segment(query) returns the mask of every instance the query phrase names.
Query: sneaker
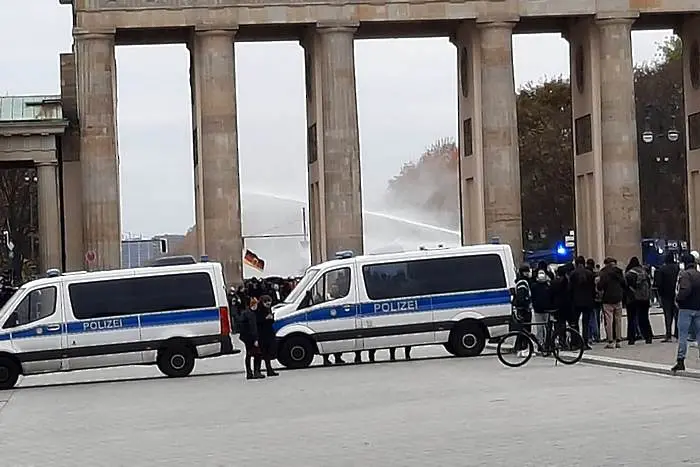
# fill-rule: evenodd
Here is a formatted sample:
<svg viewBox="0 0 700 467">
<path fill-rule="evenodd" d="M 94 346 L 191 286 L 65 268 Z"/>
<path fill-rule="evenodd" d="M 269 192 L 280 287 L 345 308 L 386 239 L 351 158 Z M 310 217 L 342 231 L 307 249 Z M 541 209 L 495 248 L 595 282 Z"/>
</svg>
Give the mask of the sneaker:
<svg viewBox="0 0 700 467">
<path fill-rule="evenodd" d="M 688 343 L 689 347 L 698 347 L 698 345 L 696 341 L 694 339 L 693 341 L 689 341 Z"/>
<path fill-rule="evenodd" d="M 615 348 L 618 349 L 622 348 L 621 347 L 620 343 L 618 342 L 615 343 Z"/>
<path fill-rule="evenodd" d="M 612 343 L 609 343 L 605 345 L 605 349 L 613 349 L 614 347 Z M 619 344 L 617 346 L 619 349 Z"/>
<path fill-rule="evenodd" d="M 528 351 L 524 350 L 521 350 L 517 352 L 517 357 L 520 358 L 526 358 L 528 355 Z"/>
</svg>

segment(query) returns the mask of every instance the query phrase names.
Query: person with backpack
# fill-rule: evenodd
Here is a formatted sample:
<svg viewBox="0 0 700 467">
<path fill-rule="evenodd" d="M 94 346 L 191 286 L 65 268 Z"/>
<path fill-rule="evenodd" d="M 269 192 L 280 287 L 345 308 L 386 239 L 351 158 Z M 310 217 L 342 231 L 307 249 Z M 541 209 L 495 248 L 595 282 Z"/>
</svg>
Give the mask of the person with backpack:
<svg viewBox="0 0 700 467">
<path fill-rule="evenodd" d="M 626 298 L 627 308 L 627 331 L 628 345 L 634 345 L 636 340 L 637 330 L 638 325 L 643 338 L 647 344 L 652 344 L 653 334 L 650 322 L 649 314 L 651 294 L 651 280 L 645 269 L 640 263 L 638 257 L 632 257 L 630 260 L 626 269 L 625 277 L 627 284 Z"/>
</svg>

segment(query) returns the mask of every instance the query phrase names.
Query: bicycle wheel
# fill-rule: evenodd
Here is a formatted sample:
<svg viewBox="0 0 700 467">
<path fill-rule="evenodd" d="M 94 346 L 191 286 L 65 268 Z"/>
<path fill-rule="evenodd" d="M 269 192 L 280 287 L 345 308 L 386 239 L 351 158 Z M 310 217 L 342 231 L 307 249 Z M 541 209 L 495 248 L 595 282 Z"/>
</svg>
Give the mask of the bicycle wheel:
<svg viewBox="0 0 700 467">
<path fill-rule="evenodd" d="M 567 365 L 571 365 L 580 361 L 584 352 L 584 343 L 582 338 L 578 331 L 570 327 L 555 331 L 553 338 L 553 354 L 557 361 Z"/>
<path fill-rule="evenodd" d="M 524 331 L 512 331 L 500 338 L 497 348 L 497 355 L 502 364 L 509 367 L 520 367 L 529 361 L 533 354 L 534 348 L 531 338 Z"/>
</svg>

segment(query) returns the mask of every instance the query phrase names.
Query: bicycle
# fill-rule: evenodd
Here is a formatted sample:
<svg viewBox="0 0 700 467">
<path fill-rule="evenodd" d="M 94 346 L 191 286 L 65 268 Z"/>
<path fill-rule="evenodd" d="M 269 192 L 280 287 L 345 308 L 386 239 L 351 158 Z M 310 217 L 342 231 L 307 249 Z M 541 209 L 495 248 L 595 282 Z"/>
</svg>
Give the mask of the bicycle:
<svg viewBox="0 0 700 467">
<path fill-rule="evenodd" d="M 529 331 L 524 329 L 509 332 L 500 339 L 497 348 L 497 355 L 502 364 L 509 367 L 519 367 L 527 363 L 533 356 L 535 344 L 537 347 L 537 351 L 546 357 L 553 355 L 556 361 L 566 365 L 573 365 L 582 359 L 585 345 L 582 337 L 577 330 L 567 325 L 563 327 L 556 327 L 557 320 L 553 315 L 553 311 L 547 312 L 547 320 L 543 323 L 525 323 L 517 317 L 517 312 L 514 311 L 513 315 L 516 322 L 526 325 L 535 326 L 545 326 L 545 337 L 544 342 L 540 342 L 536 335 Z M 506 359 L 514 356 L 520 360 L 510 361 Z"/>
</svg>

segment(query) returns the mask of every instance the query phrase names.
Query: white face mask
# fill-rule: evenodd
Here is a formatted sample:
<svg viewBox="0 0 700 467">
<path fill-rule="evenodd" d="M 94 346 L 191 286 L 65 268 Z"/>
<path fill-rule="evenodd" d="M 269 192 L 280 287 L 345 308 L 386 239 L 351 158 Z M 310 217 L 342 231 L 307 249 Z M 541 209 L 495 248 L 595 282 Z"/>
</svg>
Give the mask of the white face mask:
<svg viewBox="0 0 700 467">
<path fill-rule="evenodd" d="M 685 267 L 684 263 L 680 263 L 679 265 L 679 269 L 682 270 L 686 269 L 685 268 Z"/>
</svg>

